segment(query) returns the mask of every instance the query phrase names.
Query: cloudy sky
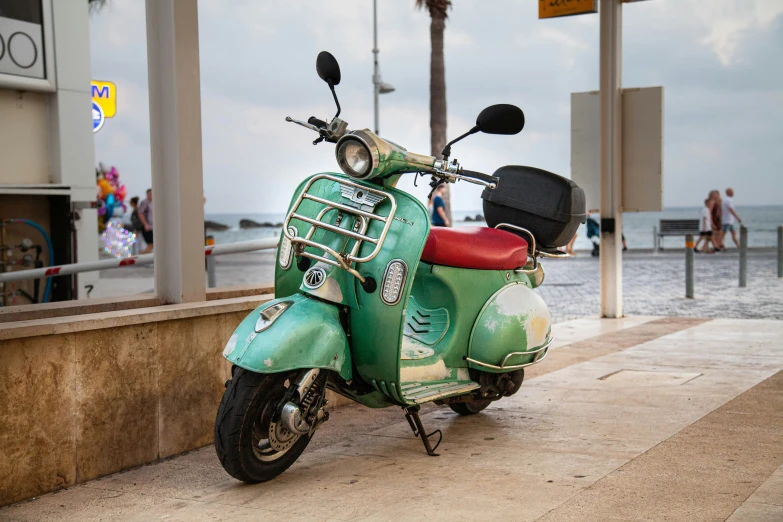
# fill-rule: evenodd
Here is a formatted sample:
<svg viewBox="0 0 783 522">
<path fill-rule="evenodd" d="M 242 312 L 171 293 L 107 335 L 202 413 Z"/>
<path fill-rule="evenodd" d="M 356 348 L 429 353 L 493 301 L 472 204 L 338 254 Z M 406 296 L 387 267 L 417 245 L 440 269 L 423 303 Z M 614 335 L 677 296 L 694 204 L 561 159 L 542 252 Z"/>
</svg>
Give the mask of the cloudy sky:
<svg viewBox="0 0 783 522">
<path fill-rule="evenodd" d="M 284 212 L 294 187 L 309 173 L 337 170 L 331 145 L 311 146 L 311 132 L 284 121 L 285 116 L 329 118 L 335 113 L 330 93 L 314 72 L 315 57 L 320 50 L 330 50 L 340 61 L 343 79 L 337 90 L 350 128 L 372 127 L 372 2 L 368 0 L 199 0 L 204 182 L 208 213 Z M 624 6 L 623 79 L 624 87 L 665 86 L 665 206 L 698 206 L 709 189 L 735 186 L 738 204 L 781 204 L 783 198 L 783 0 L 649 0 Z M 570 176 L 570 92 L 598 90 L 598 14 L 538 21 L 536 0 L 454 0 L 447 27 L 445 48 L 449 137 L 469 130 L 481 108 L 494 103 L 514 103 L 525 110 L 527 124 L 516 137 L 476 135 L 454 147 L 454 154 L 466 168 L 490 173 L 504 164 L 526 164 Z M 138 0 L 109 0 L 107 7 L 91 16 L 92 78 L 116 82 L 118 93 L 118 112 L 96 136 L 96 160 L 117 166 L 131 194 L 141 194 L 150 185 L 149 128 L 144 1 Z M 413 8 L 414 0 L 378 0 L 382 79 L 396 87 L 396 92 L 381 97 L 381 134 L 415 152 L 429 153 L 429 15 Z M 480 209 L 480 189 L 461 183 L 454 190 L 454 208 L 461 210 Z M 426 190 L 407 185 L 424 199 Z"/>
</svg>

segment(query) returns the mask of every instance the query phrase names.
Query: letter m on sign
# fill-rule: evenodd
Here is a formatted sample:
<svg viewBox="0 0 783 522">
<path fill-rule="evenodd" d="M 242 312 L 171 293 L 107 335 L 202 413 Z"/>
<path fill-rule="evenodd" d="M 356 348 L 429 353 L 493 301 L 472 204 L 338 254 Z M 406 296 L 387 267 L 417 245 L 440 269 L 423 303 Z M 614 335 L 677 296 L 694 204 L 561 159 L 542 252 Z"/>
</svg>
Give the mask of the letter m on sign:
<svg viewBox="0 0 783 522">
<path fill-rule="evenodd" d="M 110 94 L 109 93 L 109 87 L 104 85 L 100 89 L 98 85 L 92 85 L 92 97 L 105 98 L 109 98 Z"/>
</svg>

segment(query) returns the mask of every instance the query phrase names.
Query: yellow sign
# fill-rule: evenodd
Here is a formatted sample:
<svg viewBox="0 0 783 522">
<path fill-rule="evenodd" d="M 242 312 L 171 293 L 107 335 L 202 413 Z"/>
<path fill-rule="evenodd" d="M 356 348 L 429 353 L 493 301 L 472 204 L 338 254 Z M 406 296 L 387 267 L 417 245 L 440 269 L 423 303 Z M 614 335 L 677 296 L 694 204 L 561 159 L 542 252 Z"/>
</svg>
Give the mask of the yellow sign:
<svg viewBox="0 0 783 522">
<path fill-rule="evenodd" d="M 110 82 L 100 81 L 93 80 L 91 83 L 92 101 L 100 106 L 104 114 L 105 118 L 111 118 L 115 116 L 116 112 L 116 99 L 117 95 L 115 83 Z"/>
<path fill-rule="evenodd" d="M 593 13 L 597 13 L 597 0 L 539 0 L 539 19 L 558 17 L 582 14 Z"/>
</svg>

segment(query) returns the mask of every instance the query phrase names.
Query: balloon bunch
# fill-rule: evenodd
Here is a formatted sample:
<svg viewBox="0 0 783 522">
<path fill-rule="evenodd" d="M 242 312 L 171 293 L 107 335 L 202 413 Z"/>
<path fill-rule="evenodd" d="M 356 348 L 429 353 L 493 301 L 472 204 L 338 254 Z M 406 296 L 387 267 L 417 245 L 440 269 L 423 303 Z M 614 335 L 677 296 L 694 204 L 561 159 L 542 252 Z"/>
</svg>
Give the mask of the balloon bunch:
<svg viewBox="0 0 783 522">
<path fill-rule="evenodd" d="M 123 216 L 127 211 L 127 207 L 124 200 L 127 194 L 126 186 L 120 182 L 118 170 L 113 166 L 108 169 L 101 163 L 96 170 L 98 214 L 100 218 L 101 231 L 110 219 L 115 216 L 115 209 L 121 209 Z"/>
<path fill-rule="evenodd" d="M 122 218 L 127 211 L 125 200 L 127 192 L 125 185 L 120 182 L 118 170 L 114 166 L 108 169 L 101 163 L 96 170 L 97 190 L 97 205 L 99 220 L 99 228 L 102 233 L 101 238 L 103 242 L 105 252 L 114 257 L 127 257 L 132 255 L 133 246 L 137 241 L 136 234 L 124 228 Z"/>
</svg>

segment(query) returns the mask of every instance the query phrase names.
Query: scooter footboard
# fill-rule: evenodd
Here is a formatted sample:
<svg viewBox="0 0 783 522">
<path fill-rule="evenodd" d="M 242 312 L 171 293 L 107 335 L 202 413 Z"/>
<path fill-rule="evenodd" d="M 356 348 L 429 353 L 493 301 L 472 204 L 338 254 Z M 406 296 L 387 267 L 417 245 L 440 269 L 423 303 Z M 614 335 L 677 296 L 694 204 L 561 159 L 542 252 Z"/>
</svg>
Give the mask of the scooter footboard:
<svg viewBox="0 0 783 522">
<path fill-rule="evenodd" d="M 258 373 L 273 373 L 306 368 L 321 368 L 337 371 L 344 380 L 350 380 L 352 376 L 351 354 L 344 329 L 341 323 L 337 306 L 301 294 L 297 294 L 268 302 L 250 313 L 237 328 L 224 348 L 223 356 L 237 366 Z"/>
<path fill-rule="evenodd" d="M 522 284 L 509 284 L 500 289 L 489 299 L 480 312 L 472 330 L 466 359 L 470 367 L 478 370 L 501 373 L 516 370 L 539 362 L 545 357 L 552 342 L 551 331 L 551 316 L 543 300 L 530 288 Z"/>
</svg>

